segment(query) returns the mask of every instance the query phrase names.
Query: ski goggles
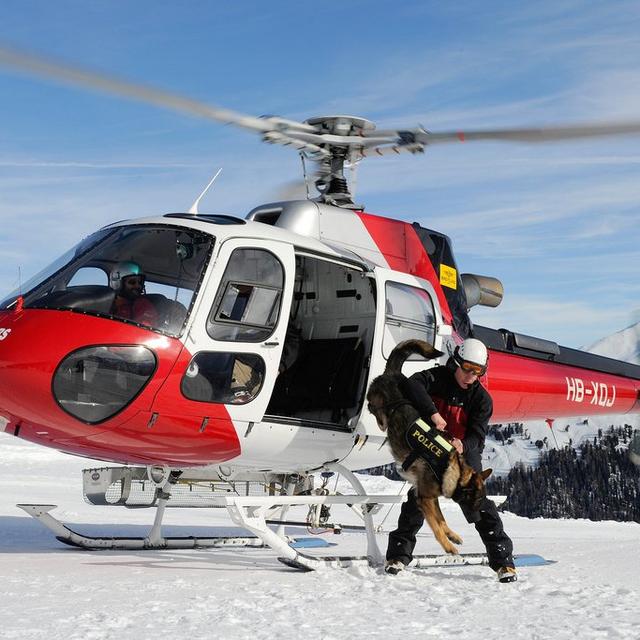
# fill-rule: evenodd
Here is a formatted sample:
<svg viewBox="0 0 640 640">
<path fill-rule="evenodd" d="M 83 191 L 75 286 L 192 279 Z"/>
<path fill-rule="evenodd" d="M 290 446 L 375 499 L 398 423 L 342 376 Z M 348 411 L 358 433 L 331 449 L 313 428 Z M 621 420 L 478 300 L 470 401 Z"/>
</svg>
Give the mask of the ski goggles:
<svg viewBox="0 0 640 640">
<path fill-rule="evenodd" d="M 484 366 L 474 363 L 466 361 L 463 361 L 458 364 L 464 373 L 472 373 L 478 376 L 478 377 L 482 376 L 486 373 L 487 369 L 486 365 Z"/>
</svg>

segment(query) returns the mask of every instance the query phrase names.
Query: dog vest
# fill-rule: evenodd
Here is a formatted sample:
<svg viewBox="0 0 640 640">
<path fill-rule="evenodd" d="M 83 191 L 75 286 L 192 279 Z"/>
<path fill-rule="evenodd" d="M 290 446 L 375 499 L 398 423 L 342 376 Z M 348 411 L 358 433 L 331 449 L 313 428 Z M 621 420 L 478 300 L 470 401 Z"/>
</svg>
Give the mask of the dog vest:
<svg viewBox="0 0 640 640">
<path fill-rule="evenodd" d="M 402 468 L 405 472 L 418 457 L 424 459 L 436 477 L 440 480 L 448 463 L 450 453 L 454 447 L 446 438 L 441 435 L 437 429 L 431 427 L 419 417 L 408 429 L 405 436 L 407 444 L 411 448 L 411 452 L 407 457 L 402 464 Z"/>
</svg>

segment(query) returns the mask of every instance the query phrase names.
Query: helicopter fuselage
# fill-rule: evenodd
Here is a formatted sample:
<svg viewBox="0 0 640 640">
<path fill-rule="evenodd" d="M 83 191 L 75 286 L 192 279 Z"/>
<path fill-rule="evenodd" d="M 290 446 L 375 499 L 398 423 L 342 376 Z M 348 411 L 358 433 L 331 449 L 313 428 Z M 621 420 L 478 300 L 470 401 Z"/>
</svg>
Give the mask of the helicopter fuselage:
<svg viewBox="0 0 640 640">
<path fill-rule="evenodd" d="M 117 223 L 95 233 L 0 304 L 0 430 L 75 455 L 128 464 L 163 465 L 174 468 L 214 466 L 226 477 L 240 470 L 304 472 L 336 460 L 352 470 L 388 463 L 391 458 L 375 420 L 363 407 L 367 384 L 383 371 L 392 348 L 407 338 L 422 338 L 447 354 L 468 334 L 482 338 L 490 349 L 490 368 L 483 381 L 494 398 L 494 422 L 639 411 L 640 367 L 568 350 L 546 341 L 470 325 L 465 289 L 447 237 L 414 225 L 350 209 L 304 201 L 260 206 L 244 220 L 225 216 L 176 214 Z M 111 273 L 124 261 L 138 264 L 146 279 L 144 296 L 155 311 L 152 320 L 118 316 Z M 405 374 L 439 363 L 408 361 Z"/>
</svg>

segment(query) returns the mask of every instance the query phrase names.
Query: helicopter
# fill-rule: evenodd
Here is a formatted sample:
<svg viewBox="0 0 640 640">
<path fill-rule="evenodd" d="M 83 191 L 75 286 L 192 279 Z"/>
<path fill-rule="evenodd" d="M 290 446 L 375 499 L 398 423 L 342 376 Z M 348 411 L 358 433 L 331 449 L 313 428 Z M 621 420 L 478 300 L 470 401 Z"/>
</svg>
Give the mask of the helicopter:
<svg viewBox="0 0 640 640">
<path fill-rule="evenodd" d="M 408 374 L 445 361 L 465 338 L 477 337 L 489 347 L 490 367 L 481 380 L 494 400 L 494 422 L 640 412 L 640 366 L 563 347 L 549 340 L 472 324 L 468 311 L 476 305 L 495 307 L 503 300 L 503 286 L 497 278 L 459 271 L 450 237 L 421 225 L 370 213 L 354 202 L 345 170 L 365 159 L 392 154 L 422 154 L 430 145 L 487 140 L 532 143 L 640 133 L 640 121 L 501 130 L 431 132 L 421 127 L 384 131 L 365 118 L 346 115 L 319 116 L 299 122 L 275 116 L 253 117 L 8 49 L 0 49 L 0 64 L 46 78 L 103 91 L 254 131 L 266 142 L 294 148 L 313 169 L 304 178 L 319 194 L 302 200 L 271 202 L 254 207 L 244 218 L 192 210 L 112 223 L 93 233 L 0 301 L 0 431 L 71 454 L 123 465 L 85 470 L 84 496 L 95 505 L 156 506 L 156 520 L 145 539 L 92 538 L 72 531 L 50 515 L 52 505 L 21 505 L 63 541 L 88 548 L 171 548 L 251 544 L 247 539 L 170 539 L 161 535 L 163 512 L 180 484 L 210 483 L 209 504 L 227 507 L 232 518 L 289 561 L 316 569 L 320 563 L 293 550 L 282 534 L 267 527 L 267 517 L 278 506 L 283 517 L 289 505 L 307 504 L 312 518 L 327 523 L 329 504 L 359 505 L 367 531 L 369 559 L 379 560 L 371 522 L 376 507 L 399 498 L 367 495 L 353 471 L 388 464 L 392 457 L 374 417 L 365 408 L 368 383 L 383 372 L 392 349 L 407 338 L 424 340 L 445 354 L 439 361 L 409 360 L 403 370 Z M 132 274 L 142 277 L 144 296 L 155 312 L 145 319 L 120 315 L 113 305 L 123 280 Z M 314 473 L 343 474 L 356 492 L 352 495 L 329 495 L 325 487 L 313 489 Z M 270 496 L 216 494 L 212 486 L 262 483 Z"/>
</svg>

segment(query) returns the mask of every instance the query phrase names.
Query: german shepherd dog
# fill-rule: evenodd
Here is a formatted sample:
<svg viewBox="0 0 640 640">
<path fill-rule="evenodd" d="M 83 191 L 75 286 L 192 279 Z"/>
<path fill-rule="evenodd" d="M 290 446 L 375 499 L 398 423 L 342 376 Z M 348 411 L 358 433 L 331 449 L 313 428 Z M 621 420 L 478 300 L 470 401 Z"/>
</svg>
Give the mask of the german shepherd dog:
<svg viewBox="0 0 640 640">
<path fill-rule="evenodd" d="M 457 554 L 458 550 L 452 543 L 461 544 L 463 539 L 448 526 L 439 506 L 438 496 L 453 497 L 461 506 L 464 513 L 477 512 L 480 501 L 486 496 L 484 481 L 491 473 L 491 468 L 477 474 L 455 449 L 451 449 L 446 467 L 440 479 L 423 458 L 418 457 L 401 475 L 415 487 L 417 502 L 436 539 L 448 554 Z M 396 346 L 389 357 L 384 374 L 379 376 L 371 383 L 367 396 L 369 411 L 374 415 L 381 430 L 387 433 L 388 442 L 395 460 L 400 466 L 413 451 L 406 440 L 406 433 L 418 417 L 418 413 L 402 392 L 402 366 L 410 355 L 419 354 L 430 360 L 443 354 L 424 341 L 408 340 Z M 448 433 L 444 431 L 439 433 L 447 439 Z"/>
</svg>

